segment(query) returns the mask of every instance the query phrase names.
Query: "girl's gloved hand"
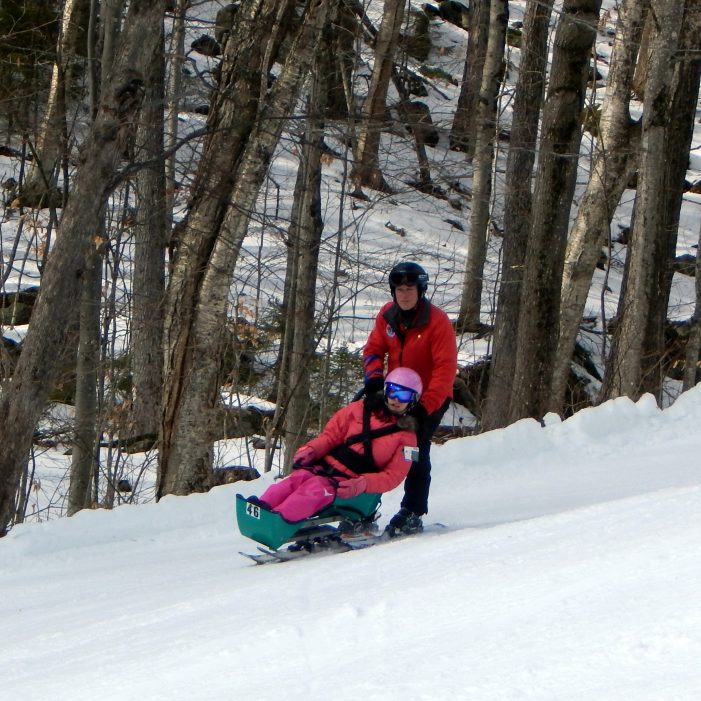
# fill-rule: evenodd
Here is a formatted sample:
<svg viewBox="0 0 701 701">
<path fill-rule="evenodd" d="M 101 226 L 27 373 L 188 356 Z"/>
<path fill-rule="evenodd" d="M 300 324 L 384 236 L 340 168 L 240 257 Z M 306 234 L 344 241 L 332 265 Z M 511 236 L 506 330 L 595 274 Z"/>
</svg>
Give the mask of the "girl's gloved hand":
<svg viewBox="0 0 701 701">
<path fill-rule="evenodd" d="M 293 460 L 293 467 L 305 467 L 313 464 L 317 457 L 315 450 L 311 446 L 306 445 L 299 448 L 294 455 Z"/>
<path fill-rule="evenodd" d="M 339 483 L 337 489 L 337 497 L 345 499 L 354 497 L 366 491 L 367 483 L 366 479 L 363 475 L 358 477 L 344 480 Z"/>
</svg>

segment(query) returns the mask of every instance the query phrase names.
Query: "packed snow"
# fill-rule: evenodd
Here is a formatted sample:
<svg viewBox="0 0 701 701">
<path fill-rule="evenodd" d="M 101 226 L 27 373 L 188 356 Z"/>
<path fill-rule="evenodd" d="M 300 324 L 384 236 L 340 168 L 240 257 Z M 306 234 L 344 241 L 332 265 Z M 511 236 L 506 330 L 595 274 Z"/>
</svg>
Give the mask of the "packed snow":
<svg viewBox="0 0 701 701">
<path fill-rule="evenodd" d="M 256 544 L 237 533 L 234 512 L 235 493 L 261 494 L 275 474 L 196 495 L 60 517 L 70 459 L 60 448 L 37 455 L 39 474 L 28 519 L 0 541 L 0 700 L 202 701 L 267 700 L 442 701 L 697 701 L 701 698 L 701 435 L 701 386 L 661 411 L 649 395 L 634 403 L 624 398 L 582 411 L 564 422 L 550 415 L 544 425 L 527 419 L 507 428 L 434 446 L 431 506 L 426 534 L 364 550 L 260 567 L 239 555 L 239 551 L 255 552 Z M 357 352 L 380 303 L 387 300 L 386 271 L 395 260 L 415 257 L 430 270 L 432 301 L 456 314 L 468 237 L 453 221 L 469 223 L 469 208 L 458 214 L 449 204 L 400 187 L 393 198 L 348 204 L 339 218 L 344 161 L 325 163 L 325 220 L 350 229 L 344 247 L 364 252 L 362 281 L 354 275 L 340 293 L 343 310 L 333 341 Z M 427 97 L 442 143 L 428 151 L 436 181 L 470 184 L 463 158 L 446 149 L 466 46 L 464 31 L 436 21 L 430 32 L 439 47 L 431 62 L 458 80 L 433 84 Z M 278 243 L 265 241 L 255 225 L 243 248 L 233 295 L 252 307 L 261 250 L 271 275 L 260 301 L 263 305 L 280 291 L 285 258 Z M 586 315 L 615 314 L 625 249 L 614 243 L 609 274 L 596 271 Z M 271 169 L 281 227 L 286 225 L 297 164 L 287 136 Z M 701 196 L 685 193 L 676 254 L 696 253 Z M 38 283 L 33 230 L 27 229 L 17 251 L 22 274 L 10 274 L 5 292 Z M 397 178 L 415 158 L 406 137 L 386 134 L 387 178 Z M 685 320 L 692 314 L 693 280 L 675 273 L 668 316 Z M 7 210 L 1 223 L 0 252 L 6 265 L 19 217 Z M 487 342 L 466 336 L 460 339 L 461 365 L 488 354 Z M 253 451 L 222 440 L 217 465 L 248 461 Z M 499 242 L 491 238 L 485 302 L 495 294 Z M 628 190 L 616 212 L 612 233 L 630 223 L 634 192 Z M 331 238 L 325 245 L 319 299 L 323 302 L 335 244 Z M 597 37 L 598 67 L 605 72 L 612 39 L 605 31 Z M 399 507 L 401 487 L 383 498 L 381 527 Z M 698 123 L 687 177 L 695 182 L 700 172 Z M 181 113 L 182 132 L 202 126 L 204 117 Z M 2 178 L 18 174 L 18 160 L 0 157 Z M 149 499 L 153 465 L 144 468 L 141 499 Z M 27 327 L 4 327 L 3 336 L 21 342 Z M 511 83 L 517 77 L 518 51 L 510 49 Z M 604 0 L 611 28 L 615 23 L 615 2 Z M 448 423 L 457 425 L 467 418 L 455 406 Z M 513 2 L 511 20 L 521 19 L 522 2 Z M 48 224 L 40 216 L 34 224 L 42 232 Z M 330 135 L 329 144 L 340 149 L 341 140 Z"/>
<path fill-rule="evenodd" d="M 425 522 L 444 524 L 421 535 L 350 553 L 314 556 L 288 563 L 258 566 L 238 554 L 257 545 L 238 534 L 234 514 L 234 494 L 260 494 L 273 477 L 216 488 L 208 494 L 166 498 L 159 503 L 82 512 L 73 517 L 15 527 L 0 543 L 0 696 L 4 699 L 198 701 L 246 699 L 405 701 L 409 700 L 696 701 L 701 697 L 701 464 L 701 387 L 696 387 L 662 412 L 649 395 L 634 403 L 624 397 L 581 412 L 564 422 L 524 420 L 504 429 L 435 446 L 431 510 Z M 401 488 L 384 496 L 382 526 L 399 504 Z"/>
</svg>

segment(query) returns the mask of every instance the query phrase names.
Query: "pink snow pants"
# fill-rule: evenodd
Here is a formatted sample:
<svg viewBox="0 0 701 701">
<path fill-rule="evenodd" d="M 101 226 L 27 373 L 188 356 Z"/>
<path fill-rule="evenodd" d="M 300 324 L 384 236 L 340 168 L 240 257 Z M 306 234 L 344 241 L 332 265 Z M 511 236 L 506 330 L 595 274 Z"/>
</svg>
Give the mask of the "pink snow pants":
<svg viewBox="0 0 701 701">
<path fill-rule="evenodd" d="M 259 498 L 288 521 L 300 521 L 313 515 L 333 501 L 335 497 L 336 490 L 334 482 L 328 478 L 320 475 L 316 475 L 307 470 L 297 469 L 288 477 L 272 485 Z"/>
</svg>

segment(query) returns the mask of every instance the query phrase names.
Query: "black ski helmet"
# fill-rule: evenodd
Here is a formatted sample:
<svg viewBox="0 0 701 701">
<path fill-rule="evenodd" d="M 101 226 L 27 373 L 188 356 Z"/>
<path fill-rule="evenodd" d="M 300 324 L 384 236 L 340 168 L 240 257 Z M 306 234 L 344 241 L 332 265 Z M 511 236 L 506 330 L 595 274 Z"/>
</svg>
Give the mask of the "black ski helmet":
<svg viewBox="0 0 701 701">
<path fill-rule="evenodd" d="M 413 262 L 400 262 L 393 267 L 389 275 L 389 284 L 391 293 L 394 298 L 395 294 L 395 288 L 401 284 L 416 285 L 419 293 L 419 299 L 426 293 L 429 281 L 429 277 L 426 271 L 419 265 Z"/>
</svg>

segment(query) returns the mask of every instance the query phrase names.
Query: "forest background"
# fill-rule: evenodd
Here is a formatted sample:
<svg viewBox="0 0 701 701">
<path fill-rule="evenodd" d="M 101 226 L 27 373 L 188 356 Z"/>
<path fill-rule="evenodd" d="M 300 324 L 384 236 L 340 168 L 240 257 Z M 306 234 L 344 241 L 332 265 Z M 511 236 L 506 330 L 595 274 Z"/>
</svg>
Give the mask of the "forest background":
<svg viewBox="0 0 701 701">
<path fill-rule="evenodd" d="M 699 285 L 698 98 L 701 64 L 701 0 L 573 0 L 444 2 L 419 6 L 401 1 L 222 2 L 87 0 L 4 2 L 0 7 L 4 208 L 2 217 L 0 403 L 0 533 L 25 519 L 207 489 L 231 477 L 254 476 L 254 468 L 286 470 L 286 456 L 361 386 L 360 350 L 375 312 L 387 297 L 386 273 L 399 260 L 416 259 L 430 271 L 432 300 L 447 310 L 455 323 L 461 362 L 448 436 L 498 428 L 525 417 L 563 416 L 605 399 L 651 392 L 661 406 L 698 381 L 701 308 Z M 232 461 L 219 452 L 224 439 L 237 439 L 242 452 Z M 61 456 L 52 477 L 38 454 Z"/>
</svg>

